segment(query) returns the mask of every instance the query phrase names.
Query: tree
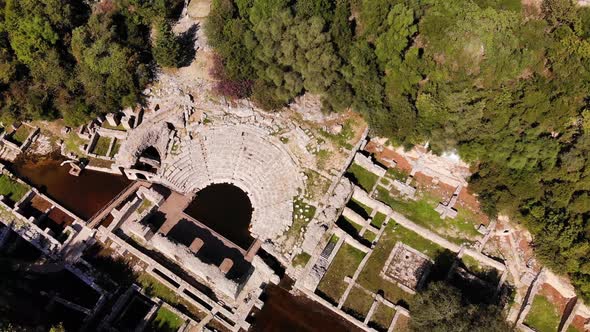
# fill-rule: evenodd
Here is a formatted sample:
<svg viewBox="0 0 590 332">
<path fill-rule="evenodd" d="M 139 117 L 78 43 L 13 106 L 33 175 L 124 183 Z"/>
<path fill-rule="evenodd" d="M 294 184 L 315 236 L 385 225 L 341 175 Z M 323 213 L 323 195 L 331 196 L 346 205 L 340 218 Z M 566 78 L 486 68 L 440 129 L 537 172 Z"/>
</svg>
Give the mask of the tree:
<svg viewBox="0 0 590 332">
<path fill-rule="evenodd" d="M 182 57 L 181 44 L 173 32 L 168 21 L 163 20 L 158 24 L 156 41 L 152 51 L 155 59 L 158 64 L 164 67 L 178 67 L 181 63 Z"/>
<path fill-rule="evenodd" d="M 512 330 L 501 314 L 501 309 L 495 305 L 476 305 L 466 302 L 459 290 L 444 282 L 437 282 L 429 285 L 425 291 L 418 293 L 414 304 L 412 307 L 412 317 L 410 327 L 412 331 L 455 332 L 503 332 Z"/>
</svg>

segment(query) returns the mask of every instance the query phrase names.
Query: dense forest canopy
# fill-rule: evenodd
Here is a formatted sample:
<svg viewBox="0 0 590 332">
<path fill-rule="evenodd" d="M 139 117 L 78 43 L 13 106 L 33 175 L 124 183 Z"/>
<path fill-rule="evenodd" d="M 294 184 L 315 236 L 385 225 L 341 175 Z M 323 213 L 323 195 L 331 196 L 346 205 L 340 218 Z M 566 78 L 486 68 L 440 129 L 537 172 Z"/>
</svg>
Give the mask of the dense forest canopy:
<svg viewBox="0 0 590 332">
<path fill-rule="evenodd" d="M 213 73 L 219 81 L 216 91 L 231 97 L 249 97 L 266 110 L 279 108 L 306 92 L 322 95 L 325 111 L 340 111 L 351 107 L 365 116 L 374 134 L 387 137 L 394 143 L 408 147 L 428 141 L 434 153 L 456 148 L 463 158 L 475 165 L 470 185 L 480 196 L 486 210 L 490 214 L 505 213 L 526 224 L 535 237 L 535 249 L 544 263 L 556 271 L 569 274 L 581 295 L 590 302 L 590 111 L 588 104 L 590 73 L 590 9 L 578 7 L 572 0 L 544 0 L 540 8 L 524 6 L 517 0 L 291 0 L 214 0 L 206 31 L 218 57 Z"/>
<path fill-rule="evenodd" d="M 52 119 L 63 117 L 68 124 L 77 125 L 97 115 L 136 105 L 141 99 L 141 92 L 153 75 L 155 63 L 167 66 L 175 66 L 176 62 L 167 57 L 162 60 L 160 54 L 174 53 L 176 45 L 169 34 L 166 21 L 178 16 L 184 2 L 180 0 L 120 0 L 102 1 L 91 6 L 80 0 L 0 0 L 0 119 L 5 123 L 26 119 Z M 150 37 L 153 24 L 159 27 L 153 51 Z"/>
</svg>

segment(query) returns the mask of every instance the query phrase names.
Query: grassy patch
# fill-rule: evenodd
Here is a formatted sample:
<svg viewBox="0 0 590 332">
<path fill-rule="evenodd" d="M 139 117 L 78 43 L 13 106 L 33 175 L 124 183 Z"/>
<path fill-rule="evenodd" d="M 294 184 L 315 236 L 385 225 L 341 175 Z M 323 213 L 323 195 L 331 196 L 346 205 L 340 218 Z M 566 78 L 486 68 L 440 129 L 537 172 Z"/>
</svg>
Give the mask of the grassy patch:
<svg viewBox="0 0 590 332">
<path fill-rule="evenodd" d="M 333 234 L 330 238 L 329 243 L 331 243 L 335 244 L 339 241 L 339 237 L 337 235 Z"/>
<path fill-rule="evenodd" d="M 391 251 L 397 242 L 400 241 L 434 259 L 445 250 L 443 248 L 413 232 L 392 221 L 387 225 L 385 230 L 374 249 L 372 254 L 360 275 L 357 282 L 370 291 L 376 292 L 383 290 L 385 298 L 389 299 L 392 303 L 397 303 L 400 299 L 406 302 L 410 302 L 412 296 L 401 289 L 395 284 L 381 278 L 380 274 Z"/>
<path fill-rule="evenodd" d="M 374 217 L 371 222 L 371 225 L 375 226 L 375 227 L 380 229 L 384 222 L 385 222 L 386 216 L 385 214 L 378 212 Z"/>
<path fill-rule="evenodd" d="M 150 326 L 153 331 L 164 332 L 175 332 L 181 327 L 184 322 L 180 317 L 173 312 L 168 309 L 164 307 L 160 307 L 156 313 L 156 317 L 154 319 L 151 323 Z"/>
<path fill-rule="evenodd" d="M 301 253 L 295 256 L 292 261 L 292 265 L 295 266 L 304 267 L 308 262 L 311 257 L 308 253 L 304 252 L 301 252 Z"/>
<path fill-rule="evenodd" d="M 392 308 L 380 303 L 374 312 L 369 322 L 369 326 L 376 327 L 380 330 L 387 330 L 389 327 L 394 317 L 395 313 L 395 309 Z"/>
<path fill-rule="evenodd" d="M 102 156 L 106 156 L 111 142 L 111 138 L 102 136 L 99 136 L 97 141 L 91 152 L 97 155 Z"/>
<path fill-rule="evenodd" d="M 436 232 L 442 235 L 451 241 L 457 243 L 462 243 L 466 241 L 471 241 L 479 235 L 472 222 L 465 219 L 461 215 L 454 219 L 448 218 L 444 220 L 440 218 L 440 216 L 433 206 L 437 203 L 435 199 L 427 196 L 417 201 L 412 200 L 400 199 L 393 197 L 385 188 L 378 186 L 377 191 L 379 200 L 387 204 L 396 211 L 402 214 L 412 221 L 426 228 Z"/>
<path fill-rule="evenodd" d="M 396 168 L 389 168 L 386 173 L 386 176 L 390 178 L 391 179 L 395 179 L 401 182 L 405 183 L 409 176 L 410 175 L 406 172 Z"/>
<path fill-rule="evenodd" d="M 317 172 L 308 168 L 305 172 L 306 177 L 307 176 L 305 193 L 306 197 L 311 199 L 318 200 L 322 198 L 326 193 L 329 189 L 331 182 L 323 176 Z"/>
<path fill-rule="evenodd" d="M 464 255 L 463 255 L 461 259 L 464 265 L 471 271 L 478 271 L 482 269 L 482 268 L 479 262 L 474 258 L 466 254 Z"/>
<path fill-rule="evenodd" d="M 361 289 L 357 287 L 353 287 L 348 296 L 343 306 L 343 310 L 348 313 L 360 320 L 364 320 L 370 309 L 374 301 L 373 297 L 371 296 Z"/>
<path fill-rule="evenodd" d="M 152 202 L 149 200 L 144 198 L 142 201 L 141 205 L 138 207 L 137 212 L 138 213 L 140 214 L 151 207 L 152 206 Z"/>
<path fill-rule="evenodd" d="M 331 155 L 331 152 L 328 150 L 321 150 L 316 153 L 317 163 L 318 168 L 322 169 L 326 168 L 327 164 L 328 161 Z"/>
<path fill-rule="evenodd" d="M 0 175 L 0 195 L 2 195 L 14 202 L 18 202 L 29 190 L 29 187 L 14 180 L 5 175 Z"/>
<path fill-rule="evenodd" d="M 347 276 L 352 276 L 365 255 L 363 252 L 345 243 L 344 243 L 336 255 L 329 267 L 328 270 L 320 282 L 318 288 L 320 292 L 321 292 L 334 302 L 337 302 L 343 294 L 348 284 L 343 280 Z"/>
<path fill-rule="evenodd" d="M 567 332 L 584 332 L 580 330 L 579 329 L 572 325 L 570 325 L 566 331 Z"/>
<path fill-rule="evenodd" d="M 356 205 L 366 212 L 366 213 L 369 217 L 373 211 L 373 209 L 366 205 L 362 203 L 357 200 L 353 199 L 351 199 L 348 204 L 350 208 L 351 207 L 350 205 Z M 354 208 L 353 210 L 355 210 Z M 352 203 L 354 204 L 351 204 Z M 362 217 L 362 214 L 361 215 Z"/>
<path fill-rule="evenodd" d="M 349 234 L 356 237 L 360 232 L 363 227 L 363 226 L 360 225 L 343 216 L 339 217 L 336 223 L 337 226 L 344 231 Z"/>
<path fill-rule="evenodd" d="M 373 242 L 375 239 L 377 235 L 371 231 L 368 230 L 367 229 L 363 235 L 363 238 L 370 242 Z"/>
<path fill-rule="evenodd" d="M 465 268 L 470 272 L 481 279 L 490 283 L 491 284 L 497 284 L 502 275 L 496 269 L 492 267 L 487 265 L 483 265 L 478 261 L 474 258 L 466 254 L 462 256 L 461 260 Z"/>
<path fill-rule="evenodd" d="M 113 126 L 108 123 L 108 121 L 104 121 L 101 126 L 101 127 L 109 129 L 122 131 L 126 131 L 125 127 L 120 123 L 116 126 Z"/>
<path fill-rule="evenodd" d="M 120 148 L 121 144 L 119 140 L 115 139 L 114 139 L 115 141 L 112 149 L 110 153 L 109 157 L 113 158 L 118 152 Z"/>
<path fill-rule="evenodd" d="M 198 321 L 205 317 L 206 313 L 179 296 L 171 289 L 147 273 L 143 273 L 138 276 L 137 280 L 141 285 L 148 296 L 153 296 L 158 297 L 169 304 L 181 310 L 184 309 L 194 319 Z"/>
<path fill-rule="evenodd" d="M 316 211 L 316 207 L 305 202 L 299 197 L 295 197 L 293 201 L 293 222 L 291 226 L 286 233 L 286 237 L 291 239 L 295 239 L 299 238 L 304 227 L 312 220 L 315 215 Z"/>
<path fill-rule="evenodd" d="M 378 179 L 378 176 L 370 172 L 362 167 L 358 165 L 353 163 L 348 169 L 348 173 L 352 175 L 358 185 L 362 187 L 365 191 L 370 192 L 374 186 Z"/>
<path fill-rule="evenodd" d="M 20 125 L 11 135 L 11 139 L 19 145 L 22 145 L 28 137 L 32 131 L 32 130 L 33 129 L 28 126 L 24 125 Z"/>
<path fill-rule="evenodd" d="M 343 126 L 341 132 L 338 134 L 333 134 L 324 130 L 320 130 L 320 134 L 326 138 L 332 141 L 332 142 L 340 147 L 350 150 L 354 147 L 349 143 L 354 137 L 354 130 L 352 124 L 349 119 Z"/>
<path fill-rule="evenodd" d="M 544 296 L 540 295 L 536 295 L 532 302 L 531 309 L 525 319 L 524 324 L 532 328 L 538 332 L 552 332 L 557 331 L 560 321 L 560 317 L 554 305 Z"/>
<path fill-rule="evenodd" d="M 87 143 L 87 141 L 81 138 L 73 131 L 71 131 L 64 140 L 64 142 L 66 150 L 78 156 L 83 156 L 84 154 L 83 149 L 82 151 L 82 146 Z"/>
</svg>

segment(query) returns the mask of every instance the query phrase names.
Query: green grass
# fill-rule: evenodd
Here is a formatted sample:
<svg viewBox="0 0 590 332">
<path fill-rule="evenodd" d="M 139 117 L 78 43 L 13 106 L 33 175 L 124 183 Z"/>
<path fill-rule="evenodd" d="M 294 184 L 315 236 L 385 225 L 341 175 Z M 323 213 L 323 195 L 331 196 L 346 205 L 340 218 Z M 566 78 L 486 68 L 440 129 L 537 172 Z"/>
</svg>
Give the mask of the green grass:
<svg viewBox="0 0 590 332">
<path fill-rule="evenodd" d="M 150 324 L 153 331 L 164 332 L 175 332 L 183 325 L 184 321 L 177 315 L 175 313 L 164 307 L 160 307 L 156 313 L 156 317 L 154 319 Z"/>
<path fill-rule="evenodd" d="M 91 152 L 97 155 L 102 156 L 106 156 L 111 142 L 111 138 L 107 137 L 99 136 L 97 141 L 92 151 Z"/>
<path fill-rule="evenodd" d="M 570 325 L 566 331 L 567 332 L 584 332 L 580 330 L 574 326 Z"/>
<path fill-rule="evenodd" d="M 363 226 L 358 224 L 343 216 L 342 216 L 345 221 L 349 224 L 356 230 L 357 234 L 362 230 Z"/>
<path fill-rule="evenodd" d="M 319 169 L 323 169 L 326 168 L 327 164 L 328 161 L 331 155 L 331 152 L 328 150 L 323 149 L 325 150 L 321 150 L 316 153 L 317 166 Z"/>
<path fill-rule="evenodd" d="M 334 302 L 337 302 L 343 294 L 348 284 L 343 280 L 347 276 L 351 277 L 364 257 L 365 253 L 345 243 L 344 243 L 336 255 L 329 267 L 326 273 L 319 283 L 318 290 L 324 294 Z"/>
<path fill-rule="evenodd" d="M 317 172 L 308 168 L 305 172 L 305 174 L 307 177 L 305 192 L 305 195 L 311 199 L 318 200 L 322 198 L 326 193 L 329 189 L 331 181 L 326 178 Z"/>
<path fill-rule="evenodd" d="M 158 297 L 169 304 L 177 308 L 182 308 L 184 307 L 193 318 L 198 321 L 205 317 L 206 313 L 179 296 L 171 289 L 147 273 L 142 273 L 138 276 L 137 280 L 148 296 L 153 296 Z"/>
<path fill-rule="evenodd" d="M 101 126 L 104 128 L 115 130 L 124 131 L 126 131 L 125 127 L 120 123 L 116 126 L 113 126 L 108 123 L 108 121 L 104 121 Z"/>
<path fill-rule="evenodd" d="M 114 139 L 115 141 L 113 147 L 109 156 L 109 157 L 113 158 L 118 152 L 120 148 L 121 144 L 119 140 L 115 139 Z"/>
<path fill-rule="evenodd" d="M 67 151 L 73 153 L 78 156 L 83 156 L 84 154 L 83 149 L 82 151 L 82 146 L 87 143 L 87 141 L 81 138 L 73 131 L 71 131 L 64 140 L 64 143 Z"/>
<path fill-rule="evenodd" d="M 433 259 L 445 251 L 442 247 L 430 241 L 392 221 L 390 221 L 374 249 L 363 270 L 360 274 L 357 282 L 368 290 L 375 292 L 383 289 L 384 297 L 395 303 L 401 299 L 409 303 L 413 299 L 411 295 L 404 291 L 395 284 L 384 279 L 379 275 L 382 270 L 391 251 L 397 242 L 400 241 L 409 246 L 423 253 Z"/>
<path fill-rule="evenodd" d="M 372 316 L 369 322 L 369 326 L 377 326 L 381 330 L 387 330 L 389 327 L 394 317 L 395 313 L 395 309 L 392 308 L 380 303 L 377 307 Z"/>
<path fill-rule="evenodd" d="M 301 252 L 301 253 L 295 256 L 292 261 L 292 265 L 298 267 L 304 267 L 308 262 L 311 257 L 308 253 L 304 252 Z"/>
<path fill-rule="evenodd" d="M 27 185 L 22 184 L 12 179 L 5 175 L 0 175 L 0 195 L 2 195 L 14 202 L 18 202 L 30 189 Z"/>
<path fill-rule="evenodd" d="M 482 269 L 481 265 L 480 264 L 476 259 L 466 254 L 464 255 L 463 255 L 461 259 L 464 265 L 471 271 L 478 271 Z"/>
<path fill-rule="evenodd" d="M 435 209 L 434 205 L 438 204 L 435 198 L 427 196 L 417 201 L 412 200 L 400 199 L 394 197 L 384 188 L 380 186 L 377 189 L 377 196 L 379 200 L 387 204 L 394 210 L 402 214 L 415 223 L 436 232 L 451 241 L 459 244 L 468 241 L 473 241 L 475 237 L 480 236 L 475 227 L 473 222 L 467 216 L 459 214 L 455 219 L 448 218 L 443 220 Z"/>
<path fill-rule="evenodd" d="M 540 295 L 536 295 L 532 303 L 531 308 L 525 319 L 524 324 L 532 328 L 538 332 L 553 332 L 557 331 L 560 321 L 560 317 L 554 305 L 549 301 L 547 297 Z"/>
<path fill-rule="evenodd" d="M 28 137 L 32 131 L 32 130 L 33 129 L 28 126 L 24 125 L 20 125 L 11 135 L 11 139 L 16 142 L 20 145 L 23 144 Z"/>
<path fill-rule="evenodd" d="M 410 175 L 406 172 L 396 168 L 389 168 L 386 173 L 386 176 L 392 179 L 396 179 L 401 182 L 405 183 L 405 182 L 409 176 Z"/>
<path fill-rule="evenodd" d="M 363 238 L 370 242 L 373 242 L 375 239 L 377 235 L 371 231 L 370 230 L 366 230 L 364 234 L 363 233 Z"/>
<path fill-rule="evenodd" d="M 348 150 L 350 150 L 354 147 L 348 142 L 354 138 L 354 130 L 352 124 L 349 119 L 344 125 L 343 123 L 342 131 L 338 134 L 333 134 L 324 130 L 320 130 L 320 134 L 330 140 L 335 144 Z"/>
<path fill-rule="evenodd" d="M 377 212 L 375 216 L 373 218 L 371 222 L 371 225 L 375 226 L 375 227 L 380 229 L 384 222 L 385 222 L 386 216 L 385 214 L 378 212 Z"/>
<path fill-rule="evenodd" d="M 356 181 L 365 191 L 370 192 L 374 186 L 378 179 L 378 176 L 370 172 L 362 167 L 354 163 L 349 167 L 348 171 L 355 179 Z"/>
<path fill-rule="evenodd" d="M 343 306 L 344 311 L 361 320 L 365 318 L 369 311 L 374 301 L 373 297 L 368 294 L 361 289 L 357 287 L 353 287 L 348 296 Z"/>
<path fill-rule="evenodd" d="M 141 214 L 144 211 L 148 209 L 153 205 L 151 201 L 149 200 L 144 198 L 141 203 L 137 210 L 137 213 Z"/>
<path fill-rule="evenodd" d="M 339 237 L 337 235 L 333 234 L 330 238 L 329 243 L 331 243 L 335 244 L 339 241 Z"/>
<path fill-rule="evenodd" d="M 373 209 L 366 205 L 362 203 L 357 200 L 353 199 L 350 200 L 362 208 L 367 214 L 367 215 L 371 215 L 371 214 L 373 211 Z"/>
<path fill-rule="evenodd" d="M 485 265 L 481 265 L 481 263 L 474 258 L 466 254 L 462 256 L 461 260 L 463 264 L 467 270 L 479 278 L 492 284 L 497 284 L 502 275 L 497 270 L 490 266 Z"/>
<path fill-rule="evenodd" d="M 293 201 L 293 221 L 291 227 L 287 230 L 285 234 L 287 238 L 292 239 L 298 239 L 301 234 L 303 228 L 308 225 L 315 215 L 317 208 L 314 206 L 306 203 L 299 197 L 295 197 Z M 302 208 L 302 212 L 298 211 Z"/>
</svg>

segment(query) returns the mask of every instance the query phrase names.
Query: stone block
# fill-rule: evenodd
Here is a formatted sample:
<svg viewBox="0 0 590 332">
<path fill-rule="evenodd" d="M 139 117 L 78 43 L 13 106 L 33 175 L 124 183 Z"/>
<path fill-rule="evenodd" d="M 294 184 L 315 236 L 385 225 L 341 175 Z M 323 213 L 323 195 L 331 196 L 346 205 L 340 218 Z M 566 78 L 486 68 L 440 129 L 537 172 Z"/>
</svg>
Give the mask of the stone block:
<svg viewBox="0 0 590 332">
<path fill-rule="evenodd" d="M 110 126 L 111 126 L 115 127 L 119 125 L 119 117 L 114 113 L 110 113 L 106 115 L 106 120 Z"/>
<path fill-rule="evenodd" d="M 228 274 L 226 273 L 230 271 L 233 266 L 233 262 L 231 259 L 227 258 L 225 258 L 221 264 L 220 267 L 220 269 L 223 274 Z"/>
<path fill-rule="evenodd" d="M 195 238 L 191 244 L 189 248 L 191 252 L 195 254 L 200 250 L 204 243 L 204 241 L 203 240 L 199 238 Z"/>
</svg>

